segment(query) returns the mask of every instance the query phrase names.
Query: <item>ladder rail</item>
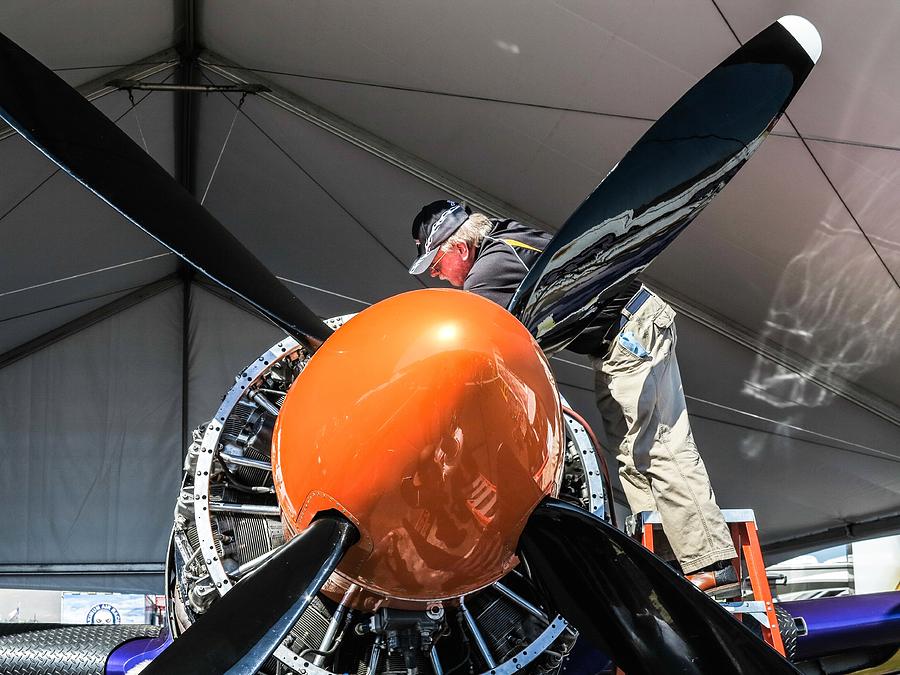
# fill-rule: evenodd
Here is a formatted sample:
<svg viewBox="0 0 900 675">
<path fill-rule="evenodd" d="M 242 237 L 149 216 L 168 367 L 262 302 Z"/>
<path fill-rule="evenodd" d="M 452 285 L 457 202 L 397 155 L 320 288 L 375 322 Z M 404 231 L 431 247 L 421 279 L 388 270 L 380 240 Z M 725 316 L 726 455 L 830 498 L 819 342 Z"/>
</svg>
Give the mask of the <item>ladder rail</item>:
<svg viewBox="0 0 900 675">
<path fill-rule="evenodd" d="M 756 526 L 754 522 L 743 522 L 737 524 L 741 535 L 741 545 L 740 552 L 746 564 L 754 599 L 764 601 L 769 625 L 762 627 L 764 639 L 784 657 L 786 653 L 781 634 L 778 625 L 778 621 L 762 555 Z"/>
<path fill-rule="evenodd" d="M 746 575 L 749 579 L 754 601 L 754 609 L 758 608 L 757 602 L 763 604 L 766 623 L 761 622 L 763 640 L 784 657 L 786 652 L 778 625 L 778 621 L 762 555 L 754 513 L 752 509 L 725 509 L 723 514 L 728 525 L 738 557 L 732 563 L 739 579 L 744 579 L 744 566 L 746 566 Z M 629 519 L 632 534 L 636 539 L 639 535 L 642 543 L 649 551 L 654 552 L 654 527 L 662 525 L 658 513 L 652 511 L 639 513 Z M 730 611 L 740 620 L 741 613 L 737 610 L 749 604 L 745 602 L 732 603 L 722 602 L 723 606 Z M 759 617 L 761 613 L 757 611 L 753 615 Z M 740 588 L 736 594 L 741 595 Z M 737 600 L 744 601 L 741 596 Z"/>
</svg>

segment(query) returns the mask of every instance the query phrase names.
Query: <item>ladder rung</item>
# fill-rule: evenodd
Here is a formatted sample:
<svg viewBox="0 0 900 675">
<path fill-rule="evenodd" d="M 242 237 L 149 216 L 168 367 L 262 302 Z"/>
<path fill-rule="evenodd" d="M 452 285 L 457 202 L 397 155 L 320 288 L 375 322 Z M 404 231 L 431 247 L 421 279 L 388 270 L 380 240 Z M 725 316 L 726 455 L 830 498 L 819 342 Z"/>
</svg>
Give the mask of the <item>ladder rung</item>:
<svg viewBox="0 0 900 675">
<path fill-rule="evenodd" d="M 762 601 L 736 601 L 734 602 L 720 602 L 719 604 L 728 611 L 734 613 L 739 613 L 766 612 L 766 603 Z"/>
<path fill-rule="evenodd" d="M 726 523 L 736 523 L 751 522 L 756 523 L 754 509 L 722 509 L 721 511 L 724 517 Z M 646 511 L 638 513 L 636 520 L 645 524 L 661 524 L 660 516 L 658 511 Z"/>
<path fill-rule="evenodd" d="M 762 601 L 745 601 L 743 602 L 719 602 L 721 606 L 732 614 L 748 614 L 758 621 L 763 627 L 769 627 L 769 620 L 766 607 L 766 603 Z"/>
</svg>

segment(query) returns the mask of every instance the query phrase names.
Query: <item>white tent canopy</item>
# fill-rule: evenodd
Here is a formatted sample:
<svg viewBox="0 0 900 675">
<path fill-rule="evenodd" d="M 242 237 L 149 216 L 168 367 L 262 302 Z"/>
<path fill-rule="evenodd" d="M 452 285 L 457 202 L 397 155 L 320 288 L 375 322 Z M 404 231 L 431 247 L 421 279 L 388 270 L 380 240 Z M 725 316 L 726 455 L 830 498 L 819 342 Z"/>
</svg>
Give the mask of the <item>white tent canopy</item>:
<svg viewBox="0 0 900 675">
<path fill-rule="evenodd" d="M 194 192 L 213 213 L 321 317 L 343 314 L 427 282 L 405 273 L 413 253 L 408 223 L 423 203 L 451 195 L 554 231 L 646 129 L 693 83 L 752 35 L 786 12 L 807 16 L 823 34 L 823 57 L 773 135 L 722 194 L 649 269 L 646 279 L 678 308 L 679 356 L 694 431 L 723 507 L 754 508 L 771 561 L 811 546 L 900 530 L 900 288 L 900 202 L 900 105 L 895 84 L 900 65 L 900 7 L 878 2 L 702 0 L 603 2 L 528 0 L 386 3 L 277 0 L 269 3 L 121 0 L 56 4 L 9 0 L 0 11 L 0 30 L 72 83 Z M 0 132 L 0 269 L 0 499 L 7 515 L 0 525 L 0 586 L 157 588 L 189 430 L 208 419 L 235 374 L 280 337 L 279 332 L 181 268 L 176 258 L 54 166 L 18 136 Z M 196 84 L 247 82 L 270 86 L 264 95 L 209 94 L 134 91 L 132 96 L 105 83 L 113 77 L 182 84 L 188 76 Z M 583 358 L 565 352 L 553 361 L 564 395 L 600 429 L 592 398 L 592 373 Z"/>
</svg>

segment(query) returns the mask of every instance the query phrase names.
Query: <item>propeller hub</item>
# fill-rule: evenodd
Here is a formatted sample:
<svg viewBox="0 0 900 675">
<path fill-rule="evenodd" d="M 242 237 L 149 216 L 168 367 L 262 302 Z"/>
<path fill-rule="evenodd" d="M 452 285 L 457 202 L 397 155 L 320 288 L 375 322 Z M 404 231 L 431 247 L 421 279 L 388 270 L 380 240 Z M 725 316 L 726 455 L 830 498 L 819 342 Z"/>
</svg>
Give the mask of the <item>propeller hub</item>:
<svg viewBox="0 0 900 675">
<path fill-rule="evenodd" d="M 362 540 L 348 552 L 338 570 L 368 590 L 400 599 L 429 600 L 461 596 L 499 579 L 516 564 L 515 547 L 527 517 L 542 498 L 554 491 L 562 460 L 563 427 L 557 390 L 545 356 L 524 326 L 502 308 L 478 296 L 454 290 L 428 289 L 402 294 L 376 304 L 347 322 L 317 351 L 289 391 L 278 418 L 273 441 L 273 475 L 288 534 L 302 532 L 318 512 L 333 509 L 346 514 L 359 528 Z"/>
</svg>

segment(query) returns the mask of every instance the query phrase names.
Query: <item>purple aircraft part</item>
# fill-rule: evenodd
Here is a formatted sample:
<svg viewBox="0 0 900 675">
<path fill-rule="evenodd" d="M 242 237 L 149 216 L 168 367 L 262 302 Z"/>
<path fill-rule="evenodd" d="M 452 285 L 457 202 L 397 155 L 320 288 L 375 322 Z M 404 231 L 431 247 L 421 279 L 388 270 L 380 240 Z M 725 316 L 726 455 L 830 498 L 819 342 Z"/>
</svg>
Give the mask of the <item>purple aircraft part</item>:
<svg viewBox="0 0 900 675">
<path fill-rule="evenodd" d="M 142 638 L 129 641 L 121 645 L 108 656 L 105 675 L 126 675 L 129 671 L 145 661 L 151 661 L 173 642 L 169 632 L 165 627 L 157 638 Z"/>
<path fill-rule="evenodd" d="M 795 619 L 802 618 L 808 629 L 808 635 L 798 637 L 795 661 L 803 660 L 841 652 L 848 649 L 900 645 L 900 591 L 780 603 Z"/>
</svg>

